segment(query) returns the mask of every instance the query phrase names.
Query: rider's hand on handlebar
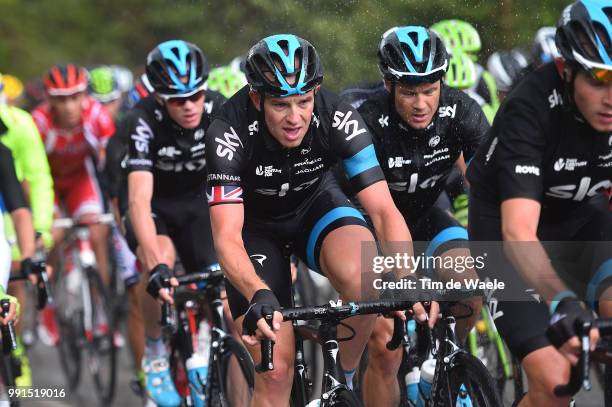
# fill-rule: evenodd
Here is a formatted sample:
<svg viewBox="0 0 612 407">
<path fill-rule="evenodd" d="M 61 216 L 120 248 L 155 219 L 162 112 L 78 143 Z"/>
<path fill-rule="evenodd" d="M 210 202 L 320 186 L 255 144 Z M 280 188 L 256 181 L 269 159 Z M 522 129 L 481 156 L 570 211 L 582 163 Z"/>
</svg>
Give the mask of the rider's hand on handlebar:
<svg viewBox="0 0 612 407">
<path fill-rule="evenodd" d="M 577 364 L 581 348 L 580 338 L 577 335 L 578 326 L 585 322 L 592 321 L 593 317 L 592 313 L 581 305 L 582 304 L 574 299 L 567 299 L 560 302 L 551 318 L 550 325 L 545 333 L 551 342 L 568 360 L 573 365 Z M 589 334 L 591 351 L 594 350 L 599 339 L 599 331 L 592 328 Z"/>
<path fill-rule="evenodd" d="M 21 273 L 26 276 L 28 277 L 28 279 L 33 283 L 31 284 L 37 285 L 38 283 L 38 277 L 34 269 L 34 264 L 30 257 L 29 259 L 29 257 L 22 259 L 20 266 L 21 268 Z"/>
<path fill-rule="evenodd" d="M 439 303 L 435 301 L 429 302 L 419 302 L 414 304 L 412 308 L 409 312 L 414 316 L 415 320 L 419 323 L 424 323 L 426 320 L 430 329 L 432 329 L 437 321 L 439 317 L 440 312 L 440 308 Z M 429 313 L 427 313 L 426 307 L 429 306 Z"/>
<path fill-rule="evenodd" d="M 244 342 L 251 346 L 255 346 L 263 339 L 269 339 L 275 342 L 276 338 L 275 332 L 279 330 L 283 319 L 282 315 L 279 311 L 280 305 L 276 297 L 272 291 L 268 289 L 260 289 L 255 294 L 251 300 L 250 304 L 243 321 L 243 334 L 242 338 Z M 272 324 L 271 328 L 264 318 L 264 308 L 274 310 Z"/>
<path fill-rule="evenodd" d="M 7 314 L 4 318 L 0 315 L 0 325 L 5 325 L 9 322 L 12 321 L 16 322 L 17 319 L 18 305 L 16 298 L 14 297 L 9 296 L 10 300 L 10 305 L 9 310 Z"/>
<path fill-rule="evenodd" d="M 160 299 L 165 302 L 173 305 L 172 289 L 167 288 L 168 286 L 175 287 L 179 286 L 177 278 L 173 277 L 172 272 L 167 264 L 161 263 L 153 268 L 150 272 L 147 288 L 147 292 L 156 299 Z"/>
</svg>

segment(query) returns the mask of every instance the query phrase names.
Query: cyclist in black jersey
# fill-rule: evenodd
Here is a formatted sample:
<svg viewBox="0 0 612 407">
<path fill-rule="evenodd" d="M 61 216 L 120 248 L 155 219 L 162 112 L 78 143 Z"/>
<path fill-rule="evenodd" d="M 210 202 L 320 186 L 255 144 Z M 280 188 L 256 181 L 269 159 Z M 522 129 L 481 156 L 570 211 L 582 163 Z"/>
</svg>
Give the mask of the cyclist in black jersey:
<svg viewBox="0 0 612 407">
<path fill-rule="evenodd" d="M 153 297 L 172 303 L 170 292 L 162 287 L 161 280 L 171 275 L 177 252 L 187 272 L 195 272 L 218 266 L 211 235 L 208 209 L 205 201 L 206 167 L 204 136 L 211 121 L 211 116 L 225 100 L 221 95 L 205 90 L 205 82 L 210 68 L 201 50 L 193 44 L 178 39 L 160 43 L 147 57 L 147 76 L 154 90 L 154 94 L 144 99 L 131 110 L 120 128 L 125 133 L 117 135 L 128 140 L 127 178 L 128 190 L 128 212 L 122 204 L 127 241 L 145 269 L 149 272 L 147 291 L 152 295 L 142 297 L 146 339 L 143 362 L 148 396 L 158 404 L 166 406 L 179 405 L 181 400 L 170 377 L 166 351 L 159 326 L 160 305 Z"/>
<path fill-rule="evenodd" d="M 486 142 L 480 147 L 466 172 L 471 188 L 469 230 L 471 239 L 482 241 L 510 241 L 531 243 L 506 245 L 507 260 L 491 271 L 506 279 L 513 275 L 512 286 L 536 289 L 542 301 L 538 302 L 527 292 L 524 297 L 498 303 L 495 323 L 513 353 L 519 357 L 527 373 L 529 391 L 518 406 L 567 406 L 570 399 L 553 396 L 553 387 L 568 382 L 570 363 L 575 364 L 579 343 L 574 330 L 576 320 L 589 320 L 593 314 L 582 306 L 585 301 L 603 318 L 612 318 L 612 249 L 612 214 L 607 207 L 607 197 L 603 192 L 612 185 L 612 26 L 610 8 L 597 1 L 581 0 L 564 9 L 556 34 L 556 43 L 562 57 L 528 75 L 507 98 L 497 116 Z M 558 253 L 546 252 L 541 241 L 590 241 L 588 261 L 564 282 L 559 276 Z M 598 332 L 592 330 L 591 335 L 594 345 Z"/>
<path fill-rule="evenodd" d="M 441 193 L 458 157 L 463 153 L 467 161 L 471 159 L 489 126 L 486 118 L 480 106 L 464 92 L 445 86 L 442 79 L 448 66 L 448 56 L 440 38 L 427 28 L 419 26 L 393 27 L 384 33 L 378 50 L 379 68 L 384 80 L 384 89 L 368 95 L 358 109 L 373 137 L 376 155 L 384 173 L 394 202 L 402 214 L 415 241 L 431 241 L 427 250 L 428 255 L 437 256 L 468 255 L 466 230 L 446 211 L 434 205 Z M 379 318 L 368 345 L 368 368 L 364 377 L 363 393 L 366 404 L 385 406 L 397 406 L 399 402 L 399 390 L 396 376 L 401 360 L 401 351 L 390 352 L 385 348 L 393 333 L 392 320 Z M 457 330 L 460 338 L 464 340 L 479 314 L 480 301 L 474 300 L 469 304 L 475 310 L 473 318 L 458 321 Z M 475 272 L 465 273 L 461 278 L 475 277 Z M 418 38 L 419 42 L 413 43 L 413 38 Z"/>
<path fill-rule="evenodd" d="M 293 373 L 294 342 L 291 323 L 283 323 L 279 312 L 274 314 L 273 329 L 261 318 L 263 306 L 277 309 L 291 305 L 290 253 L 295 253 L 311 268 L 326 275 L 345 300 L 356 300 L 362 296 L 361 274 L 371 263 L 362 264 L 361 242 L 373 242 L 373 237 L 363 218 L 342 192 L 328 169 L 337 161 L 342 161 L 359 199 L 371 218 L 380 241 L 410 241 L 409 231 L 392 201 L 374 152 L 370 134 L 359 114 L 347 104 L 340 102 L 334 94 L 320 88 L 324 73 L 317 52 L 309 42 L 294 35 L 282 34 L 266 37 L 251 48 L 246 61 L 246 74 L 249 86 L 242 89 L 225 104 L 206 134 L 208 175 L 208 196 L 215 247 L 228 281 L 226 285 L 232 315 L 243 329 L 243 338 L 255 360 L 259 360 L 258 338 L 275 338 L 275 371 L 256 375 L 254 405 L 288 405 Z M 347 321 L 357 331 L 353 341 L 341 342 L 340 357 L 347 378 L 351 378 L 374 322 L 374 317 L 357 317 Z M 423 320 L 426 316 L 420 303 L 413 309 Z"/>
<path fill-rule="evenodd" d="M 10 214 L 13 222 L 20 251 L 22 257 L 21 264 L 21 270 L 30 275 L 33 283 L 37 282 L 34 274 L 30 274 L 32 270 L 32 257 L 35 251 L 35 238 L 33 222 L 23 189 L 17 177 L 11 151 L 0 142 L 0 218 L 6 210 Z M 3 230 L 4 226 L 1 218 L 0 220 L 0 299 L 9 299 L 10 307 L 6 317 L 0 319 L 0 324 L 5 324 L 17 317 L 18 302 L 16 298 L 6 294 L 11 266 L 11 258 L 10 249 Z"/>
</svg>

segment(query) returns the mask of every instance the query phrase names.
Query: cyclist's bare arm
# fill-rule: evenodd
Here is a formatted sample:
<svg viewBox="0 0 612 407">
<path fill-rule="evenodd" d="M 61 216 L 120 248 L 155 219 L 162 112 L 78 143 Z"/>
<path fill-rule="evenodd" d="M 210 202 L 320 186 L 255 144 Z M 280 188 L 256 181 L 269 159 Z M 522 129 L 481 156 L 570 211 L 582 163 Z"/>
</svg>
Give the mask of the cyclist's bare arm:
<svg viewBox="0 0 612 407">
<path fill-rule="evenodd" d="M 537 236 L 537 231 L 541 210 L 541 204 L 536 200 L 525 198 L 510 198 L 501 203 L 502 233 L 504 242 L 531 242 L 519 244 L 505 244 L 504 249 L 512 263 L 516 267 L 528 284 L 541 294 L 549 302 L 558 293 L 568 289 L 553 268 L 550 259 Z"/>
<path fill-rule="evenodd" d="M 215 248 L 221 266 L 226 276 L 245 298 L 250 301 L 256 292 L 260 289 L 269 289 L 265 283 L 258 277 L 247 253 L 242 238 L 242 230 L 244 219 L 244 210 L 242 204 L 224 204 L 210 207 L 210 211 L 211 225 Z"/>
<path fill-rule="evenodd" d="M 408 228 L 401 214 L 394 204 L 387 185 L 386 181 L 379 181 L 365 188 L 357 193 L 357 197 L 371 219 L 378 239 L 381 243 L 386 242 L 410 242 L 412 239 Z M 406 250 L 412 250 L 411 245 L 406 244 Z"/>
<path fill-rule="evenodd" d="M 14 224 L 20 252 L 23 259 L 32 257 L 35 252 L 35 235 L 32 217 L 30 210 L 26 208 L 18 208 L 11 212 L 11 216 Z"/>
<path fill-rule="evenodd" d="M 133 171 L 128 176 L 129 216 L 142 256 L 142 260 L 147 270 L 150 270 L 158 264 L 165 262 L 160 256 L 160 252 L 156 236 L 157 235 L 155 225 L 152 216 L 151 205 L 151 201 L 153 193 L 153 173 L 146 171 Z"/>
</svg>

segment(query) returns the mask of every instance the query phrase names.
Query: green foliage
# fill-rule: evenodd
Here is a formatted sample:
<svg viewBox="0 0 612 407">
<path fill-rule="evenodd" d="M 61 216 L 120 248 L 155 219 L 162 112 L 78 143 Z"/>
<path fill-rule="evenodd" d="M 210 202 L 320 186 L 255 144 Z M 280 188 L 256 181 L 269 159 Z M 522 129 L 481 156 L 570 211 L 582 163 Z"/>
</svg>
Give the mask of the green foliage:
<svg viewBox="0 0 612 407">
<path fill-rule="evenodd" d="M 481 34 L 484 48 L 480 56 L 482 61 L 494 50 L 519 46 L 530 47 L 534 33 L 541 26 L 555 24 L 564 6 L 569 2 L 565 0 L 336 0 L 237 0 L 232 1 L 210 0 L 0 0 L 0 72 L 9 72 L 26 79 L 40 76 L 52 63 L 71 61 L 86 65 L 105 63 L 126 65 L 138 71 L 142 69 L 147 52 L 160 41 L 175 38 L 190 40 L 201 46 L 214 65 L 225 64 L 237 55 L 246 53 L 249 47 L 264 36 L 280 32 L 290 32 L 302 36 L 312 42 L 319 51 L 325 66 L 325 85 L 335 90 L 360 82 L 375 80 L 378 76 L 376 65 L 376 50 L 381 34 L 392 26 L 418 24 L 429 25 L 444 18 L 463 18 L 474 24 Z"/>
</svg>

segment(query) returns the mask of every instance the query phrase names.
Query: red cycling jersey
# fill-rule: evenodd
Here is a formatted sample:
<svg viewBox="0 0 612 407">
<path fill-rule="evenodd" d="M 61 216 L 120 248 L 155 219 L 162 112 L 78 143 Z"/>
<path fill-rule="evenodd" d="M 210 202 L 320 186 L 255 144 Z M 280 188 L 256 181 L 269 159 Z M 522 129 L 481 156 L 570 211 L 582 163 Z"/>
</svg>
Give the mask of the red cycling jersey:
<svg viewBox="0 0 612 407">
<path fill-rule="evenodd" d="M 54 182 L 56 197 L 63 201 L 72 217 L 87 212 L 101 212 L 101 195 L 99 191 L 92 163 L 91 156 L 95 156 L 106 144 L 108 140 L 115 132 L 115 127 L 113 119 L 101 103 L 89 97 L 84 97 L 81 115 L 81 124 L 70 130 L 61 129 L 54 123 L 53 116 L 48 103 L 43 103 L 31 113 L 40 132 L 47 154 Z"/>
<path fill-rule="evenodd" d="M 108 140 L 115 132 L 114 122 L 110 115 L 103 105 L 94 99 L 86 97 L 83 102 L 81 124 L 73 129 L 69 130 L 62 129 L 56 126 L 48 103 L 43 103 L 31 113 L 37 125 L 44 143 L 54 180 L 75 175 L 79 172 L 85 171 L 85 162 L 87 157 L 97 154 L 101 147 L 104 147 Z"/>
</svg>

